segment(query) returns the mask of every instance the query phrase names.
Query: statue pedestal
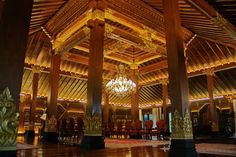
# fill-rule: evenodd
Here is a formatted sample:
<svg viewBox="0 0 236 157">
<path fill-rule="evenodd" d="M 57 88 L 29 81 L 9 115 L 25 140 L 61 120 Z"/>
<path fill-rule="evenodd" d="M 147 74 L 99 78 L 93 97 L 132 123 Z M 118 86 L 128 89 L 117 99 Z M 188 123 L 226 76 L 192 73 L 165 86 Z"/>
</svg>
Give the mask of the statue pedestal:
<svg viewBox="0 0 236 157">
<path fill-rule="evenodd" d="M 43 137 L 42 141 L 45 143 L 58 143 L 58 134 L 55 132 L 45 132 L 43 133 Z"/>
<path fill-rule="evenodd" d="M 181 140 L 183 139 L 176 140 L 178 139 L 173 139 L 172 141 L 171 139 L 170 152 L 169 156 L 172 157 L 198 157 L 198 155 L 195 148 L 195 144 L 193 140 L 191 139 Z"/>
<path fill-rule="evenodd" d="M 102 136 L 84 136 L 82 142 L 80 146 L 81 148 L 90 149 L 103 149 L 105 148 L 104 137 Z"/>
<path fill-rule="evenodd" d="M 35 134 L 34 130 L 26 130 L 25 133 L 25 138 L 28 139 L 34 139 L 35 135 Z"/>
<path fill-rule="evenodd" d="M 11 150 L 13 151 L 0 151 L 1 157 L 16 157 L 17 155 L 17 154 L 16 150 Z"/>
</svg>

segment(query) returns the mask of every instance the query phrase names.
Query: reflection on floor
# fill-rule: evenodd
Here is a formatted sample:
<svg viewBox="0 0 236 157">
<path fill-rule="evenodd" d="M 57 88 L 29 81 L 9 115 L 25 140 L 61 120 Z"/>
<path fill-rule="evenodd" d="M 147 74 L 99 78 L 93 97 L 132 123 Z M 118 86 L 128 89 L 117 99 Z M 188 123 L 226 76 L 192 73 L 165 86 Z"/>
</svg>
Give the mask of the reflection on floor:
<svg viewBox="0 0 236 157">
<path fill-rule="evenodd" d="M 21 149 L 17 150 L 17 157 L 168 157 L 168 151 L 164 151 L 163 148 L 168 148 L 168 144 L 165 143 L 166 141 L 162 141 L 164 143 L 159 145 L 139 145 L 132 147 L 121 147 L 123 148 L 117 147 L 107 147 L 106 149 L 98 150 L 83 150 L 78 147 L 74 145 L 56 144 L 42 144 L 40 139 L 36 138 L 32 141 L 27 141 L 27 143 L 39 147 L 36 149 Z M 208 139 L 208 144 L 199 144 L 195 147 L 199 150 L 199 146 L 206 151 L 199 154 L 200 157 L 225 157 L 228 155 L 223 155 L 224 152 L 231 150 L 235 151 L 236 141 L 235 139 L 220 139 L 218 140 Z M 205 150 L 209 149 L 208 148 L 212 150 L 212 148 L 216 148 L 219 153 L 217 155 L 211 152 Z M 122 145 L 130 143 L 130 140 L 122 140 L 118 142 Z M 17 138 L 18 142 L 22 143 L 26 143 L 23 136 Z M 118 140 L 116 139 L 106 139 L 104 142 L 111 143 Z M 217 145 L 213 143 L 227 143 L 230 145 Z M 145 140 L 146 141 L 150 143 L 156 143 L 156 141 L 149 141 Z M 235 156 L 235 154 L 229 153 L 228 156 Z M 196 140 L 197 143 L 203 143 L 199 140 Z M 139 143 L 144 143 L 144 140 L 142 142 L 141 139 Z M 138 143 L 136 139 L 134 143 Z M 228 150 L 224 149 L 227 147 Z M 131 139 L 131 143 L 133 142 Z"/>
</svg>

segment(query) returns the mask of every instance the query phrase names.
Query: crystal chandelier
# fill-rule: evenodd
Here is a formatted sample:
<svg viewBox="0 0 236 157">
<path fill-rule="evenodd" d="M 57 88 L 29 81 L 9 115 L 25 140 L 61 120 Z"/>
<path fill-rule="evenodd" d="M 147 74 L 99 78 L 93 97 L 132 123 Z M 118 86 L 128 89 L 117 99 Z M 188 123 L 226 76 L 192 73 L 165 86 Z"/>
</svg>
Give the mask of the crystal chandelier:
<svg viewBox="0 0 236 157">
<path fill-rule="evenodd" d="M 119 65 L 118 68 L 118 72 L 115 78 L 111 80 L 106 84 L 106 88 L 110 93 L 120 97 L 123 97 L 128 95 L 136 91 L 136 85 L 132 80 L 128 79 L 125 73 L 125 67 L 123 65 Z"/>
</svg>

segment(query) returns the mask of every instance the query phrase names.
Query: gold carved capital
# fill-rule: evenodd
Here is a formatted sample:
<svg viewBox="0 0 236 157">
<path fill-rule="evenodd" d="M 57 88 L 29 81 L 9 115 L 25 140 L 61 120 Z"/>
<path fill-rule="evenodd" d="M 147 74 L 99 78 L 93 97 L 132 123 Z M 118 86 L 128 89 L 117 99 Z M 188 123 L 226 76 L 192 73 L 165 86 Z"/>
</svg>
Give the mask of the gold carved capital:
<svg viewBox="0 0 236 157">
<path fill-rule="evenodd" d="M 105 22 L 98 19 L 92 20 L 91 18 L 89 21 L 88 19 L 87 26 L 91 29 L 99 26 L 104 27 L 105 26 Z"/>
<path fill-rule="evenodd" d="M 162 85 L 167 85 L 168 83 L 168 79 L 161 79 L 160 82 Z"/>
<path fill-rule="evenodd" d="M 171 138 L 176 139 L 191 139 L 193 138 L 192 127 L 192 123 L 190 115 L 188 111 L 187 110 L 184 114 L 184 117 L 181 116 L 177 110 L 176 109 L 173 115 L 172 124 L 172 131 Z"/>
<path fill-rule="evenodd" d="M 214 69 L 212 68 L 208 68 L 210 69 L 207 69 L 203 72 L 207 73 L 205 74 L 208 75 L 214 76 Z"/>
<path fill-rule="evenodd" d="M 39 73 L 45 68 L 38 66 L 32 66 L 32 72 L 35 73 Z"/>
<path fill-rule="evenodd" d="M 93 10 L 91 19 L 93 20 L 97 19 L 101 21 L 105 21 L 105 12 L 101 10 L 97 9 Z"/>
<path fill-rule="evenodd" d="M 3 150 L 15 150 L 17 141 L 16 141 L 18 126 L 18 120 L 19 114 L 16 109 L 16 105 L 12 97 L 8 88 L 6 88 L 0 95 L 0 151 Z"/>
</svg>

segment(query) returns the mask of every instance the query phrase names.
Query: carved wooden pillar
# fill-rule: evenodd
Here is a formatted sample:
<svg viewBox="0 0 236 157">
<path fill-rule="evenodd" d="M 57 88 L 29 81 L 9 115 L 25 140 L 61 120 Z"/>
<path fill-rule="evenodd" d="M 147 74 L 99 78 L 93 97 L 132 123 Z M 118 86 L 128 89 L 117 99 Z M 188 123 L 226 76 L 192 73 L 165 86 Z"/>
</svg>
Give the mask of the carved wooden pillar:
<svg viewBox="0 0 236 157">
<path fill-rule="evenodd" d="M 185 62 L 183 42 L 183 36 L 178 5 L 178 0 L 163 0 L 164 14 L 166 41 L 167 53 L 170 88 L 170 95 L 172 111 L 173 118 L 172 121 L 172 132 L 171 137 L 170 156 L 175 156 L 173 157 L 179 156 L 184 157 L 191 156 L 193 157 L 198 156 L 195 149 L 195 145 L 193 140 L 192 125 L 189 108 L 188 93 L 189 93 L 188 88 L 188 81 Z"/>
<path fill-rule="evenodd" d="M 29 29 L 30 19 L 33 1 L 33 0 L 16 1 L 14 0 L 7 0 L 1 1 L 0 20 L 0 55 L 1 53 L 0 62 L 0 95 L 6 98 L 3 102 L 3 99 L 0 99 L 1 103 L 0 111 L 3 113 L 6 113 L 1 116 L 1 124 L 5 123 L 10 121 L 9 125 L 1 125 L 0 128 L 1 132 L 0 147 L 0 152 L 1 156 L 16 156 L 16 141 L 18 122 L 18 114 L 15 114 L 18 112 L 19 98 L 21 87 L 23 72 L 27 40 Z"/>
<path fill-rule="evenodd" d="M 235 131 L 233 137 L 234 138 L 236 138 L 236 99 L 233 99 L 233 105 L 234 119 L 234 123 Z"/>
<path fill-rule="evenodd" d="M 52 49 L 51 63 L 49 79 L 49 90 L 47 102 L 47 109 L 46 114 L 47 112 L 47 117 L 45 123 L 45 127 L 43 137 L 44 142 L 57 142 L 57 132 L 56 134 L 57 128 L 57 102 L 59 85 L 59 81 L 60 75 L 59 76 L 60 70 L 60 68 L 61 56 L 57 50 L 56 47 L 53 51 Z"/>
<path fill-rule="evenodd" d="M 162 87 L 162 93 L 163 105 L 162 103 L 163 108 L 163 112 L 164 118 L 163 116 L 164 120 L 167 120 L 167 113 L 166 109 L 168 104 L 168 91 L 167 80 L 163 80 L 161 81 Z"/>
<path fill-rule="evenodd" d="M 103 8 L 100 8 L 100 1 L 94 1 L 94 6 L 98 8 L 93 10 L 93 14 L 97 14 L 96 18 L 88 21 L 88 26 L 90 29 L 90 40 L 89 44 L 90 44 L 89 52 L 88 75 L 87 98 L 87 102 L 85 120 L 85 135 L 82 142 L 81 146 L 84 147 L 93 149 L 94 148 L 104 148 L 104 141 L 102 137 L 102 108 L 101 104 L 102 96 L 102 86 L 103 58 L 104 37 L 105 27 L 104 17 L 99 17 L 98 15 L 104 15 Z"/>
<path fill-rule="evenodd" d="M 59 87 L 60 69 L 61 55 L 56 52 L 56 50 L 53 50 L 52 53 L 51 60 L 51 64 L 49 80 L 49 93 L 48 98 L 47 111 L 47 115 L 50 119 L 53 114 L 56 118 L 57 112 L 57 107 L 58 91 Z"/>
<path fill-rule="evenodd" d="M 109 112 L 110 108 L 109 99 L 109 93 L 106 91 L 104 91 L 104 102 L 103 117 L 103 123 L 106 128 L 108 126 L 109 118 Z"/>
<path fill-rule="evenodd" d="M 218 120 L 217 116 L 216 107 L 214 103 L 214 93 L 213 89 L 214 87 L 214 71 L 215 70 L 211 69 L 207 71 L 207 87 L 209 96 L 210 110 L 211 127 L 211 130 L 214 135 L 216 133 L 219 132 Z"/>
<path fill-rule="evenodd" d="M 167 113 L 168 97 L 168 90 L 167 79 L 165 79 L 161 81 L 162 87 L 162 95 L 163 105 L 162 103 L 163 111 L 163 115 L 161 119 L 163 119 L 165 121 L 165 125 L 166 125 L 165 129 L 167 129 L 168 124 Z"/>
<path fill-rule="evenodd" d="M 137 121 L 135 120 L 139 120 L 139 103 L 138 105 L 139 93 L 138 79 L 137 70 L 137 66 L 136 68 L 132 67 L 131 66 L 132 74 L 132 79 L 136 85 L 136 89 L 135 93 L 132 93 L 131 98 L 131 119 Z"/>
<path fill-rule="evenodd" d="M 33 138 L 35 135 L 34 129 L 35 117 L 35 113 L 37 97 L 38 88 L 39 76 L 40 71 L 39 67 L 33 67 L 32 71 L 33 71 L 32 89 L 32 100 L 30 106 L 30 112 L 29 127 L 27 131 L 26 132 L 26 137 L 31 138 Z"/>
</svg>

